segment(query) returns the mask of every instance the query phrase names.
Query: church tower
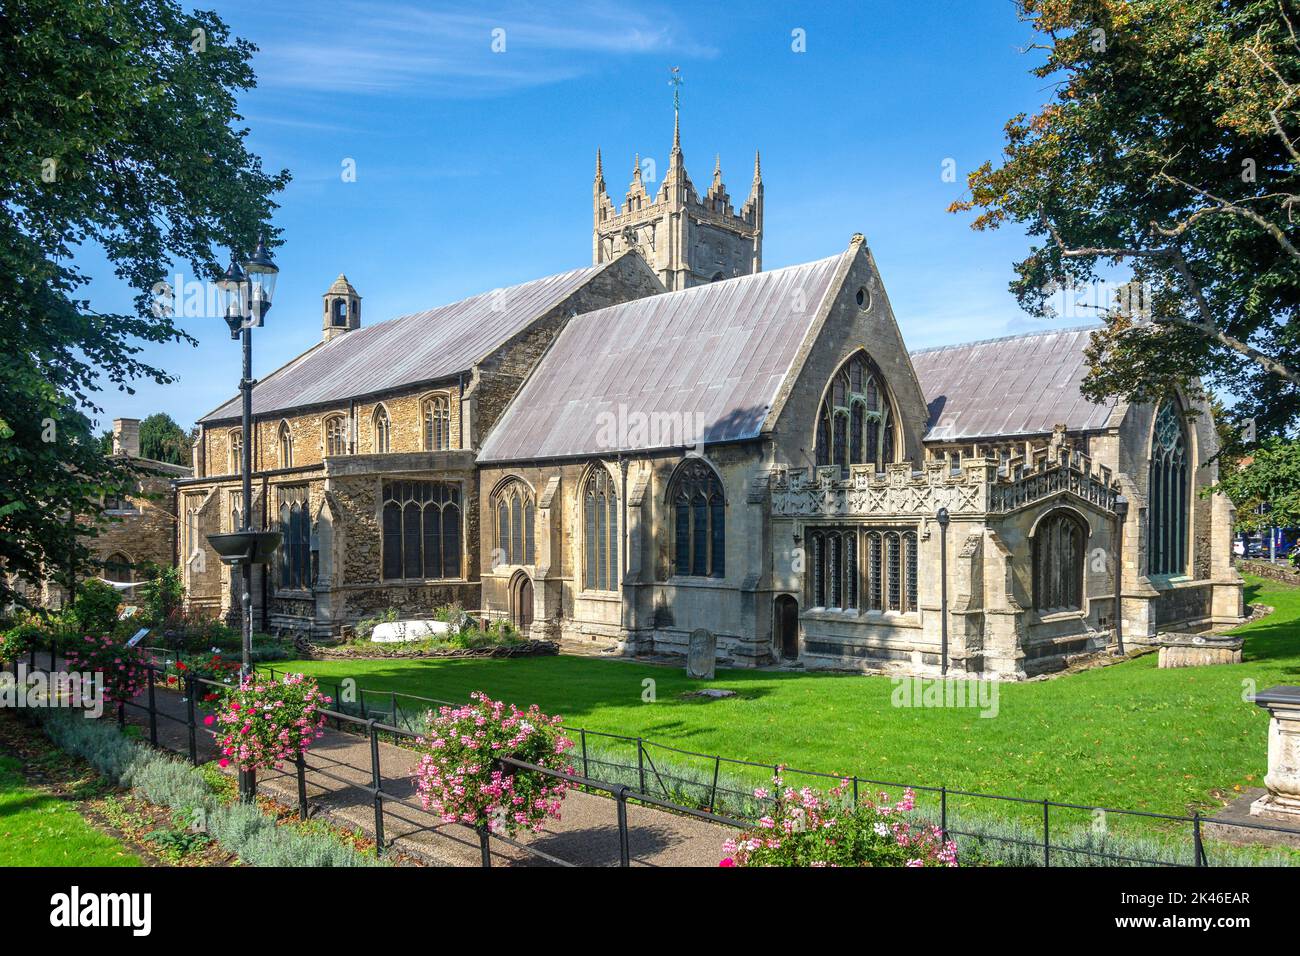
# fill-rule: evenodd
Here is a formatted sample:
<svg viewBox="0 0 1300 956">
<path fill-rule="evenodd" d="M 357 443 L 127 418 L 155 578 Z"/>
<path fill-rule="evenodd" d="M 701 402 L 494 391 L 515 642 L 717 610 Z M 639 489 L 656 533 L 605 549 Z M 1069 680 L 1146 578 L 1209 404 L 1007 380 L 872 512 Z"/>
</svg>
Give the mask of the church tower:
<svg viewBox="0 0 1300 956">
<path fill-rule="evenodd" d="M 344 333 L 360 327 L 360 305 L 361 297 L 347 279 L 344 274 L 340 274 L 323 297 L 324 302 L 323 325 L 323 340 L 327 342 Z"/>
<path fill-rule="evenodd" d="M 617 208 L 607 194 L 601 154 L 598 149 L 594 187 L 593 264 L 605 263 L 634 248 L 641 253 L 670 291 L 761 271 L 763 191 L 759 158 L 755 153 L 754 176 L 749 195 L 738 215 L 734 210 L 722 176 L 720 159 L 716 161 L 711 185 L 702 200 L 687 173 L 681 148 L 679 113 L 675 105 L 673 142 L 666 173 L 652 200 L 647 192 L 639 154 L 635 161 L 632 180 L 623 203 Z"/>
</svg>

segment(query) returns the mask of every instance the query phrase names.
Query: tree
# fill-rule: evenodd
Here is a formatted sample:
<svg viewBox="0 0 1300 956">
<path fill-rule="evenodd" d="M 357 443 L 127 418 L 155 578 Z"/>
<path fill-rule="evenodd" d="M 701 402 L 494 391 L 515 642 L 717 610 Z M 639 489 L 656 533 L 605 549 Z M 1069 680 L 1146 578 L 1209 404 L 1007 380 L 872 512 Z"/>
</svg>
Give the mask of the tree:
<svg viewBox="0 0 1300 956">
<path fill-rule="evenodd" d="M 186 432 L 166 413 L 156 413 L 142 420 L 140 427 L 140 452 L 143 457 L 172 464 L 185 465 L 190 464 L 191 441 Z"/>
<path fill-rule="evenodd" d="M 1229 469 L 1221 474 L 1219 484 L 1237 508 L 1237 526 L 1241 530 L 1254 532 L 1274 527 L 1300 527 L 1300 443 L 1274 437 L 1265 440 L 1240 467 Z"/>
<path fill-rule="evenodd" d="M 88 567 L 88 552 L 81 538 L 98 511 L 100 495 L 124 491 L 131 477 L 105 454 L 86 414 L 102 412 L 94 398 L 107 384 L 128 392 L 137 378 L 168 384 L 173 376 L 140 359 L 141 343 L 193 342 L 154 301 L 153 289 L 177 262 L 187 262 L 197 276 L 212 277 L 230 249 L 247 250 L 267 222 L 289 173 L 266 174 L 249 150 L 234 96 L 256 84 L 249 62 L 255 49 L 212 12 L 185 13 L 171 0 L 6 0 L 0 7 L 0 249 L 0 391 L 0 559 L 4 571 L 32 582 L 55 570 L 69 576 Z M 98 246 L 136 294 L 133 313 L 100 312 L 83 296 L 87 277 L 77 266 L 76 252 L 86 245 Z M 5 575 L 0 575 L 0 605 L 16 598 Z"/>
<path fill-rule="evenodd" d="M 1038 241 L 1015 267 L 1012 290 L 1029 313 L 1045 317 L 1057 290 L 1097 280 L 1107 268 L 1132 268 L 1130 294 L 1102 313 L 1106 324 L 1092 337 L 1084 393 L 1096 400 L 1115 395 L 1143 403 L 1200 378 L 1237 396 L 1232 410 L 1238 421 L 1253 417 L 1259 435 L 1285 433 L 1300 417 L 1300 208 L 1300 39 L 1285 6 L 1274 0 L 1018 0 L 1019 11 L 1043 39 L 1030 47 L 1046 57 L 1033 73 L 1055 83 L 1051 99 L 1035 117 L 1015 116 L 1006 125 L 1007 144 L 1000 166 L 986 162 L 969 175 L 970 199 L 952 204 L 952 211 L 977 210 L 976 230 L 1018 222 Z"/>
</svg>

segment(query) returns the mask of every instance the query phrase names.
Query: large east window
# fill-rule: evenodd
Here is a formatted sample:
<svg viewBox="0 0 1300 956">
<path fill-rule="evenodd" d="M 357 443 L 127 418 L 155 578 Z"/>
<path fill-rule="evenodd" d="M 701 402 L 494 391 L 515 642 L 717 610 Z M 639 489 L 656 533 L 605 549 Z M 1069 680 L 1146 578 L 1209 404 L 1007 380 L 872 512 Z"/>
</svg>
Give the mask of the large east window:
<svg viewBox="0 0 1300 956">
<path fill-rule="evenodd" d="M 382 530 L 382 572 L 385 580 L 459 579 L 462 575 L 461 490 L 458 484 L 433 481 L 392 481 L 383 483 Z"/>
<path fill-rule="evenodd" d="M 689 458 L 681 465 L 670 486 L 669 497 L 673 510 L 674 556 L 674 574 L 681 576 L 703 576 L 722 577 L 725 573 L 725 500 L 721 483 L 717 475 L 708 464 L 697 458 Z"/>
<path fill-rule="evenodd" d="M 287 590 L 309 590 L 312 580 L 310 537 L 311 523 L 307 485 L 290 486 L 281 486 L 276 489 L 281 540 L 278 557 L 279 571 L 279 588 Z"/>
<path fill-rule="evenodd" d="M 1181 575 L 1186 573 L 1187 561 L 1189 490 L 1188 442 L 1183 416 L 1175 399 L 1165 399 L 1159 406 L 1156 414 L 1148 476 L 1148 536 L 1147 547 L 1148 575 Z"/>
<path fill-rule="evenodd" d="M 808 601 L 811 607 L 831 609 L 907 613 L 918 610 L 917 536 L 915 531 L 906 529 L 848 528 L 817 528 L 808 532 Z"/>
<path fill-rule="evenodd" d="M 816 461 L 819 466 L 838 465 L 845 469 L 854 464 L 872 464 L 879 472 L 885 464 L 895 461 L 895 430 L 890 404 L 883 380 L 865 354 L 860 353 L 847 361 L 834 376 L 818 415 L 816 438 Z"/>
<path fill-rule="evenodd" d="M 584 562 L 584 585 L 587 590 L 614 590 L 618 586 L 619 538 L 618 495 L 612 479 L 605 467 L 598 466 L 593 468 L 585 483 L 582 499 L 584 526 L 583 554 Z"/>
<path fill-rule="evenodd" d="M 1058 511 L 1049 514 L 1040 521 L 1033 534 L 1033 561 L 1034 603 L 1035 609 L 1044 612 L 1075 611 L 1082 609 L 1084 573 L 1084 550 L 1087 531 L 1082 521 L 1069 511 Z"/>
</svg>

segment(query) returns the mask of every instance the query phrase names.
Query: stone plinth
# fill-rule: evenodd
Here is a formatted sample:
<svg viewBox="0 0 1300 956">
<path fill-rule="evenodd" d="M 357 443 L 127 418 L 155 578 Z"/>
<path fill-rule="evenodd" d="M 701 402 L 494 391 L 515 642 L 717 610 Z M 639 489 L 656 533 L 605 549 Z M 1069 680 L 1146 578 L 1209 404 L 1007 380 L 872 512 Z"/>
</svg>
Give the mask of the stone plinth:
<svg viewBox="0 0 1300 956">
<path fill-rule="evenodd" d="M 1281 819 L 1300 824 L 1300 686 L 1277 686 L 1255 695 L 1253 699 L 1257 705 L 1268 709 L 1270 716 L 1268 743 L 1268 772 L 1264 780 L 1268 792 L 1253 803 L 1250 810 L 1253 815 Z"/>
<path fill-rule="evenodd" d="M 1173 668 L 1240 663 L 1243 640 L 1239 637 L 1182 634 L 1162 636 L 1154 642 L 1158 648 L 1158 667 L 1163 668 Z"/>
</svg>

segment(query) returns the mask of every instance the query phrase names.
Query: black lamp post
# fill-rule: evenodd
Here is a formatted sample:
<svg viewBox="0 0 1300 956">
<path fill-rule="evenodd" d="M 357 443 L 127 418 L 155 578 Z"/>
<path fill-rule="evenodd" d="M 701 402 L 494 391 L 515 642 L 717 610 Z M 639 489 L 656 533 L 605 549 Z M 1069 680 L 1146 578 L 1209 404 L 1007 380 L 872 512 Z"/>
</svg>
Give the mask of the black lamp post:
<svg viewBox="0 0 1300 956">
<path fill-rule="evenodd" d="M 1116 656 L 1125 656 L 1122 629 L 1122 598 L 1121 594 L 1123 563 L 1123 532 L 1129 505 L 1125 496 L 1121 494 L 1116 496 L 1114 507 L 1116 518 L 1116 529 L 1114 557 L 1114 607 L 1116 642 Z"/>
<path fill-rule="evenodd" d="M 217 284 L 225 302 L 225 319 L 233 339 L 242 340 L 241 414 L 241 465 L 242 487 L 241 526 L 237 533 L 208 535 L 208 540 L 225 563 L 238 565 L 242 573 L 241 624 L 242 628 L 241 682 L 251 674 L 252 600 L 252 565 L 268 563 L 280 540 L 279 532 L 253 530 L 252 513 L 252 394 L 255 383 L 252 377 L 251 328 L 260 326 L 270 307 L 279 271 L 260 236 L 255 251 L 242 265 L 233 259 Z M 255 797 L 256 780 L 254 771 L 239 771 L 239 799 L 250 803 Z"/>
<path fill-rule="evenodd" d="M 941 674 L 946 676 L 948 669 L 948 610 L 947 587 L 947 548 L 946 543 L 947 529 L 951 519 L 947 507 L 941 507 L 936 514 L 936 520 L 940 528 L 940 550 L 941 604 Z"/>
</svg>

